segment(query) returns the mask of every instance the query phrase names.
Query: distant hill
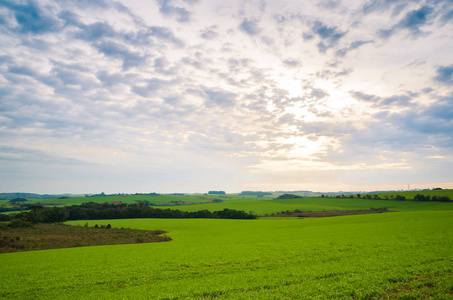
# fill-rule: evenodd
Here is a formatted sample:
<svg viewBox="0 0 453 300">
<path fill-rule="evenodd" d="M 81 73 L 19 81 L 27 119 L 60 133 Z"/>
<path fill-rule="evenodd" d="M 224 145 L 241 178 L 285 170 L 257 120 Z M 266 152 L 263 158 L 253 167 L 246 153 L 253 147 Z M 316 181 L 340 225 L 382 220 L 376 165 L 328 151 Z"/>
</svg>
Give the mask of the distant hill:
<svg viewBox="0 0 453 300">
<path fill-rule="evenodd" d="M 0 200 L 9 200 L 17 198 L 34 199 L 56 199 L 62 197 L 73 197 L 76 195 L 66 194 L 60 194 L 56 195 L 44 194 L 24 193 L 0 193 Z"/>
</svg>

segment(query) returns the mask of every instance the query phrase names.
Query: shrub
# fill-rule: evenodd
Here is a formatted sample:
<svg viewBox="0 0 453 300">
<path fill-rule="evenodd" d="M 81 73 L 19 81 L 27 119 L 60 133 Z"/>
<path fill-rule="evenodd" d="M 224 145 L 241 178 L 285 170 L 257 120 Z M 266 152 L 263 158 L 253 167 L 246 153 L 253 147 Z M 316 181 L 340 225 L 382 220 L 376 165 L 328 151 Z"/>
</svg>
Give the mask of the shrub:
<svg viewBox="0 0 453 300">
<path fill-rule="evenodd" d="M 11 220 L 8 226 L 12 228 L 22 228 L 31 227 L 33 226 L 32 223 L 29 222 L 25 220 L 21 219 L 14 219 L 12 220 Z"/>
</svg>

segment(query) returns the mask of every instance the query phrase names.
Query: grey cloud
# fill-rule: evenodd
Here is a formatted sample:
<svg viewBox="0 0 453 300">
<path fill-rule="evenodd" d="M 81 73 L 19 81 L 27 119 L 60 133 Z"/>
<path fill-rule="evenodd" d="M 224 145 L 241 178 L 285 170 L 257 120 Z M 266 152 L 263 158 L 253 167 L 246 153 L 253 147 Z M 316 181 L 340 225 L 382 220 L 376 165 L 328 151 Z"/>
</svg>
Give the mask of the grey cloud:
<svg viewBox="0 0 453 300">
<path fill-rule="evenodd" d="M 427 108 L 423 109 L 418 107 L 407 112 L 392 115 L 392 121 L 404 131 L 414 133 L 414 139 L 422 140 L 424 145 L 429 144 L 434 146 L 443 148 L 445 147 L 449 148 L 453 147 L 453 107 L 452 96 L 450 96 L 450 102 L 438 103 Z"/>
<path fill-rule="evenodd" d="M 353 91 L 351 92 L 350 92 L 353 97 L 357 99 L 369 102 L 372 102 L 377 103 L 380 99 L 381 98 L 374 95 L 366 94 L 359 91 Z"/>
<path fill-rule="evenodd" d="M 388 105 L 395 104 L 402 106 L 409 104 L 409 103 L 412 98 L 406 95 L 399 95 L 397 96 L 386 97 L 380 101 L 380 104 L 384 105 Z"/>
<path fill-rule="evenodd" d="M 59 18 L 65 22 L 64 26 L 78 26 L 82 24 L 80 21 L 79 16 L 75 13 L 71 11 L 67 10 L 62 10 L 58 15 Z"/>
<path fill-rule="evenodd" d="M 202 65 L 202 62 L 198 60 L 187 57 L 184 57 L 181 61 L 183 64 L 192 66 L 193 67 L 197 69 L 201 69 Z"/>
<path fill-rule="evenodd" d="M 137 80 L 136 75 L 132 74 L 124 74 L 123 72 L 119 73 L 109 73 L 109 72 L 105 70 L 101 70 L 96 73 L 96 77 L 97 77 L 99 81 L 101 81 L 104 86 L 112 87 L 119 84 L 130 84 Z"/>
<path fill-rule="evenodd" d="M 395 25 L 389 29 L 380 30 L 379 35 L 384 38 L 388 38 L 400 30 L 404 29 L 408 30 L 413 37 L 417 37 L 422 33 L 421 28 L 429 22 L 433 12 L 433 8 L 429 6 L 424 6 L 419 9 L 410 11 L 409 11 L 402 20 Z"/>
<path fill-rule="evenodd" d="M 80 24 L 79 26 L 82 30 L 82 31 L 76 34 L 76 38 L 77 38 L 93 42 L 105 37 L 115 37 L 117 34 L 112 28 L 110 25 L 104 22 L 99 22 L 88 25 L 84 25 Z"/>
<path fill-rule="evenodd" d="M 311 96 L 316 99 L 318 99 L 318 100 L 328 96 L 330 95 L 325 91 L 320 89 L 313 89 L 311 92 Z"/>
<path fill-rule="evenodd" d="M 347 32 L 343 32 L 338 30 L 336 26 L 330 27 L 326 25 L 319 21 L 315 21 L 312 27 L 313 32 L 321 38 L 321 42 L 318 43 L 318 49 L 321 53 L 325 53 L 327 49 L 334 47 L 338 42 Z"/>
<path fill-rule="evenodd" d="M 258 20 L 254 19 L 250 20 L 248 19 L 246 19 L 242 21 L 239 27 L 240 29 L 251 36 L 259 34 L 261 32 L 261 28 L 259 27 Z"/>
<path fill-rule="evenodd" d="M 82 66 L 74 65 L 67 65 L 51 60 L 51 63 L 54 65 L 51 70 L 49 74 L 45 74 L 39 73 L 35 70 L 26 66 L 20 66 L 14 63 L 9 66 L 7 70 L 10 74 L 14 74 L 26 76 L 34 79 L 51 87 L 55 88 L 61 88 L 62 85 L 79 85 L 82 89 L 86 90 L 94 85 L 91 80 L 88 80 L 86 75 L 82 74 L 89 71 L 88 69 Z M 25 82 L 21 82 L 21 84 L 25 84 Z"/>
<path fill-rule="evenodd" d="M 349 51 L 356 49 L 363 45 L 371 43 L 374 43 L 374 41 L 372 40 L 365 41 L 361 40 L 360 41 L 356 41 L 351 43 L 348 47 L 340 49 L 336 52 L 336 55 L 342 57 L 346 55 Z"/>
<path fill-rule="evenodd" d="M 279 118 L 278 123 L 281 124 L 285 123 L 288 124 L 293 124 L 295 120 L 294 116 L 293 114 L 289 114 L 287 113 L 283 115 Z"/>
<path fill-rule="evenodd" d="M 234 105 L 235 103 L 235 99 L 236 95 L 234 93 L 222 91 L 223 90 L 217 90 L 207 89 L 204 91 L 207 97 L 206 105 L 208 106 L 212 106 L 212 104 L 215 104 L 222 107 L 229 107 Z"/>
<path fill-rule="evenodd" d="M 95 44 L 95 47 L 101 52 L 106 55 L 119 59 L 123 61 L 122 67 L 126 70 L 132 67 L 138 66 L 143 64 L 147 60 L 146 56 L 142 56 L 129 50 L 124 46 L 115 42 L 111 41 L 106 41 Z"/>
<path fill-rule="evenodd" d="M 164 15 L 172 16 L 176 16 L 176 18 L 178 22 L 188 22 L 190 19 L 190 12 L 184 8 L 172 5 L 173 0 L 157 0 L 157 1 L 159 5 L 159 11 Z"/>
<path fill-rule="evenodd" d="M 275 40 L 273 38 L 266 36 L 262 36 L 264 37 L 261 37 L 262 42 L 265 43 L 265 44 L 270 46 L 275 44 Z"/>
<path fill-rule="evenodd" d="M 353 70 L 349 69 L 344 69 L 340 71 L 331 70 L 327 69 L 320 72 L 317 72 L 316 75 L 317 76 L 321 78 L 326 79 L 336 78 L 347 75 L 348 74 Z"/>
<path fill-rule="evenodd" d="M 296 67 L 300 65 L 300 64 L 299 60 L 295 59 L 287 59 L 283 61 L 283 64 L 289 67 Z"/>
<path fill-rule="evenodd" d="M 156 95 L 156 92 L 162 88 L 168 85 L 169 83 L 170 82 L 166 81 L 154 78 L 154 79 L 147 80 L 147 84 L 144 86 L 136 86 L 132 87 L 132 91 L 137 94 L 143 97 L 148 97 Z"/>
<path fill-rule="evenodd" d="M 303 39 L 308 41 L 309 40 L 315 39 L 314 38 L 315 36 L 313 34 L 309 33 L 303 33 L 302 38 L 303 36 Z"/>
<path fill-rule="evenodd" d="M 65 157 L 51 153 L 33 149 L 25 148 L 2 146 L 0 146 L 0 160 L 7 161 L 18 161 L 30 163 L 48 163 L 55 164 L 72 165 L 89 164 L 86 162 L 78 159 L 70 158 Z"/>
<path fill-rule="evenodd" d="M 371 0 L 369 1 L 363 5 L 361 9 L 363 13 L 367 14 L 371 13 L 375 11 L 381 11 L 386 10 L 393 9 L 393 15 L 397 15 L 399 13 L 408 5 L 409 1 L 405 0 L 401 1 L 402 0 Z"/>
<path fill-rule="evenodd" d="M 441 18 L 441 19 L 444 23 L 451 22 L 453 21 L 453 9 L 450 9 L 445 12 Z"/>
<path fill-rule="evenodd" d="M 63 4 L 68 2 L 74 5 L 84 8 L 101 8 L 105 9 L 110 7 L 110 1 L 104 0 L 93 1 L 89 0 L 57 0 L 56 2 L 60 3 L 64 3 Z"/>
<path fill-rule="evenodd" d="M 173 33 L 169 28 L 157 26 L 152 26 L 148 29 L 147 33 L 151 36 L 159 38 L 159 39 L 169 41 L 178 46 L 182 46 L 184 45 L 183 41 L 175 37 Z"/>
<path fill-rule="evenodd" d="M 217 26 L 215 25 L 204 29 L 204 30 L 201 31 L 200 36 L 204 39 L 211 40 L 217 37 L 218 36 L 218 32 L 214 31 L 217 29 Z"/>
<path fill-rule="evenodd" d="M 407 95 L 395 95 L 388 97 L 382 98 L 375 95 L 366 94 L 359 91 L 351 91 L 350 94 L 355 98 L 363 101 L 370 102 L 374 104 L 374 106 L 386 106 L 393 105 L 402 106 L 406 106 L 410 104 L 411 100 L 419 95 L 418 93 L 411 93 L 409 92 L 405 94 Z"/>
<path fill-rule="evenodd" d="M 336 9 L 341 5 L 341 0 L 322 0 L 317 3 L 317 6 L 331 10 Z"/>
<path fill-rule="evenodd" d="M 58 20 L 53 16 L 52 12 L 46 11 L 41 7 L 35 1 L 29 0 L 21 4 L 16 3 L 18 2 L 6 1 L 2 1 L 0 5 L 12 11 L 19 27 L 18 30 L 24 33 L 41 34 L 49 32 L 54 32 L 60 30 L 60 24 Z M 16 28 L 9 28 L 12 30 L 16 30 Z"/>
<path fill-rule="evenodd" d="M 23 75 L 33 77 L 37 75 L 35 71 L 28 67 L 24 66 L 12 66 L 8 68 L 8 72 L 20 75 Z"/>
<path fill-rule="evenodd" d="M 175 69 L 170 67 L 169 64 L 168 60 L 165 59 L 165 57 L 159 57 L 154 60 L 154 68 L 156 72 L 167 75 L 171 75 L 176 73 L 176 71 Z"/>
<path fill-rule="evenodd" d="M 73 71 L 62 68 L 56 67 L 57 68 L 53 68 L 52 72 L 54 72 L 57 78 L 58 78 L 62 81 L 64 85 L 70 84 L 75 85 L 77 85 L 82 79 L 77 72 L 73 72 Z"/>
<path fill-rule="evenodd" d="M 278 23 L 284 23 L 289 19 L 283 15 L 279 15 L 277 14 L 273 16 L 273 19 Z"/>
<path fill-rule="evenodd" d="M 452 85 L 453 83 L 453 63 L 452 65 L 444 66 L 439 66 L 436 71 L 437 75 L 433 79 L 444 84 Z"/>
</svg>

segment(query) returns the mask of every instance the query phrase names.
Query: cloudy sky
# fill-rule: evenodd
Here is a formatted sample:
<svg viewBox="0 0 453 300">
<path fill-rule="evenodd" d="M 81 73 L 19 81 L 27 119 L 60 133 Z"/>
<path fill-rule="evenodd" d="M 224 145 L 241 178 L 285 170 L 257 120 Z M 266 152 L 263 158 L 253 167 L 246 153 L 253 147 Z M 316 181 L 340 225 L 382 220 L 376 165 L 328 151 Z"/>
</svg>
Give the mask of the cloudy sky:
<svg viewBox="0 0 453 300">
<path fill-rule="evenodd" d="M 77 193 L 190 192 L 260 190 L 358 191 L 390 189 L 453 187 L 453 2 L 449 0 L 319 0 L 307 1 L 285 0 L 274 1 L 156 0 L 93 1 L 87 0 L 0 0 L 0 192 Z"/>
</svg>

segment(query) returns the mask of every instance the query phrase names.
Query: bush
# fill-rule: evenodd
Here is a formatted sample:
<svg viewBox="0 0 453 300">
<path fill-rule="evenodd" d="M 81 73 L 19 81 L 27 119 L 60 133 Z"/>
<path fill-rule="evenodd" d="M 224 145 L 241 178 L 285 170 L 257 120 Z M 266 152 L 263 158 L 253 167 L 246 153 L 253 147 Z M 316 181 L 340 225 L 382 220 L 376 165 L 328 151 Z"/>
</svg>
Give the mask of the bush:
<svg viewBox="0 0 453 300">
<path fill-rule="evenodd" d="M 10 221 L 12 219 L 10 215 L 4 214 L 0 214 L 0 221 Z"/>
<path fill-rule="evenodd" d="M 32 223 L 29 222 L 25 220 L 21 219 L 14 219 L 12 220 L 11 220 L 8 226 L 12 228 L 22 228 L 31 227 L 33 226 Z"/>
</svg>

